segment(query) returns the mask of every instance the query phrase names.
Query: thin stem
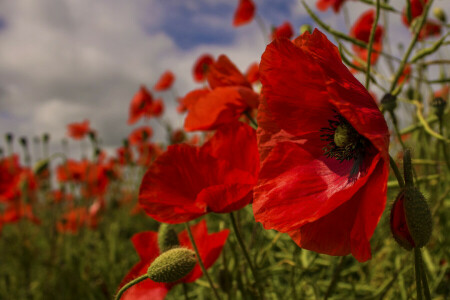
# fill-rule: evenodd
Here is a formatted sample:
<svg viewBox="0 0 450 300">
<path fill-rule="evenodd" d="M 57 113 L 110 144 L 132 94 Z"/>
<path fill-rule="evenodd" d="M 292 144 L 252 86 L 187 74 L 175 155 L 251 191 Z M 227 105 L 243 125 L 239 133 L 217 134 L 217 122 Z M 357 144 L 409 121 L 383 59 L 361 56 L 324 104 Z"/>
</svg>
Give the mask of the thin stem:
<svg viewBox="0 0 450 300">
<path fill-rule="evenodd" d="M 234 215 L 232 212 L 229 213 L 232 225 L 233 230 L 235 234 L 239 244 L 248 263 L 256 283 L 258 290 L 260 298 L 262 298 L 263 295 L 259 280 L 258 279 L 258 275 L 255 268 L 252 263 L 250 259 L 249 255 L 244 244 L 241 236 L 238 229 Z"/>
<path fill-rule="evenodd" d="M 373 48 L 373 43 L 377 26 L 380 13 L 380 0 L 377 0 L 376 5 L 376 12 L 375 19 L 372 26 L 369 39 L 368 50 L 367 62 L 366 81 L 365 86 L 367 90 L 369 89 L 370 81 L 370 79 L 371 57 Z"/>
<path fill-rule="evenodd" d="M 327 300 L 331 295 L 339 279 L 344 263 L 345 256 L 342 256 L 333 274 L 332 280 L 331 281 L 327 289 L 326 293 L 324 297 L 324 300 Z"/>
<path fill-rule="evenodd" d="M 215 295 L 216 299 L 220 300 L 221 299 L 217 291 L 214 286 L 212 281 L 205 267 L 201 258 L 196 244 L 194 239 L 189 225 L 187 221 L 185 224 L 185 226 L 190 240 L 196 254 L 198 261 L 203 273 L 206 276 L 211 288 L 213 291 Z"/>
<path fill-rule="evenodd" d="M 189 300 L 188 293 L 187 284 L 183 282 L 182 284 L 184 296 L 185 300 Z"/>
<path fill-rule="evenodd" d="M 405 150 L 406 148 L 406 147 L 401 137 L 401 135 L 400 131 L 398 127 L 398 122 L 395 113 L 393 111 L 389 111 L 389 113 L 391 117 L 394 128 L 394 130 L 396 134 L 400 144 L 401 144 L 402 149 Z"/>
<path fill-rule="evenodd" d="M 415 270 L 416 288 L 417 300 L 421 300 L 423 299 L 422 295 L 423 295 L 422 291 L 421 278 L 421 271 L 420 273 L 421 265 L 421 257 L 420 250 L 417 246 L 416 248 L 415 246 L 414 251 Z"/>
<path fill-rule="evenodd" d="M 428 283 L 426 274 L 422 257 L 420 257 L 421 263 L 421 275 L 422 283 L 424 294 L 426 300 L 431 300 L 431 296 Z M 419 248 L 419 253 L 421 256 L 420 250 Z"/>
<path fill-rule="evenodd" d="M 446 142 L 445 144 L 443 141 L 438 141 L 441 143 L 445 162 L 447 167 L 449 170 L 450 172 L 450 160 L 447 150 Z M 443 135 L 443 121 L 441 116 L 439 119 L 439 132 L 442 137 Z"/>
<path fill-rule="evenodd" d="M 142 275 L 129 282 L 120 289 L 115 298 L 115 300 L 119 300 L 123 294 L 127 289 L 131 287 L 148 278 L 148 276 L 149 275 L 145 274 L 143 275 Z"/>
<path fill-rule="evenodd" d="M 390 161 L 390 165 L 392 169 L 393 170 L 400 187 L 401 188 L 403 188 L 405 184 L 404 183 L 401 173 L 398 168 L 393 158 L 389 154 Z"/>
</svg>

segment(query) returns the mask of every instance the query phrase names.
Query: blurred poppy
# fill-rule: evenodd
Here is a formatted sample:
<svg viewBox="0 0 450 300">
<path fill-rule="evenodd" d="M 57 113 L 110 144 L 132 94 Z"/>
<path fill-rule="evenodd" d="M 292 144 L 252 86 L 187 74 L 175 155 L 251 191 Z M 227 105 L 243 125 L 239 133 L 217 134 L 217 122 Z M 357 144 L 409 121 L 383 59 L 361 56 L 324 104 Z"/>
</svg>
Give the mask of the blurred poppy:
<svg viewBox="0 0 450 300">
<path fill-rule="evenodd" d="M 398 80 L 398 84 L 401 84 L 406 81 L 407 82 L 409 81 L 411 74 L 412 70 L 411 65 L 407 64 L 406 65 L 403 70 L 401 75 L 400 76 Z"/>
<path fill-rule="evenodd" d="M 152 136 L 153 132 L 152 128 L 148 126 L 144 126 L 137 128 L 131 132 L 128 138 L 130 144 L 133 145 L 138 145 L 149 140 Z"/>
<path fill-rule="evenodd" d="M 58 166 L 56 170 L 57 178 L 59 182 L 70 182 L 68 181 L 77 182 L 82 182 L 85 178 L 87 170 L 89 163 L 87 160 L 77 161 L 72 159 L 68 159 L 63 165 Z"/>
<path fill-rule="evenodd" d="M 205 54 L 200 57 L 197 60 L 194 65 L 193 70 L 193 76 L 195 81 L 197 82 L 201 82 L 205 80 L 206 78 L 206 74 L 208 73 L 209 67 L 214 61 L 213 57 L 209 54 Z"/>
<path fill-rule="evenodd" d="M 290 23 L 288 22 L 286 22 L 281 25 L 277 27 L 273 28 L 272 35 L 272 39 L 278 38 L 282 38 L 282 37 L 290 39 L 294 34 L 293 29 Z"/>
<path fill-rule="evenodd" d="M 161 116 L 164 110 L 164 105 L 162 99 L 158 99 L 154 101 L 153 102 L 149 107 L 148 111 L 147 112 L 147 116 L 150 117 L 150 116 L 159 117 Z"/>
<path fill-rule="evenodd" d="M 41 223 L 40 219 L 35 216 L 32 210 L 32 208 L 30 204 L 24 204 L 19 202 L 17 203 L 12 203 L 8 204 L 3 214 L 3 216 L 1 216 L 2 222 L 4 224 L 11 223 L 15 223 L 22 219 L 26 219 L 32 222 L 37 225 L 40 225 Z"/>
<path fill-rule="evenodd" d="M 201 258 L 206 269 L 210 268 L 219 257 L 226 242 L 229 232 L 227 229 L 221 231 L 216 233 L 209 234 L 207 228 L 206 221 L 203 220 L 197 224 L 190 227 Z M 147 273 L 147 270 L 153 261 L 159 256 L 160 252 L 158 245 L 158 232 L 146 231 L 134 235 L 131 239 L 134 246 L 140 258 L 140 262 L 133 267 L 124 278 L 120 284 L 119 289 L 127 283 L 136 278 Z M 169 290 L 179 283 L 188 283 L 193 282 L 203 275 L 202 271 L 198 263 L 187 276 L 176 282 L 172 283 L 156 283 L 150 279 L 146 279 L 126 290 L 121 299 L 126 300 L 145 299 L 160 300 L 164 299 Z M 186 230 L 178 234 L 178 236 L 181 247 L 193 249 Z"/>
<path fill-rule="evenodd" d="M 24 193 L 29 200 L 33 200 L 34 194 L 37 188 L 37 183 L 32 171 L 28 168 L 20 166 L 19 161 L 19 156 L 14 154 L 14 155 L 0 159 L 0 202 L 12 203 L 20 201 Z"/>
<path fill-rule="evenodd" d="M 355 38 L 366 43 L 369 43 L 370 35 L 373 24 L 375 20 L 375 10 L 369 10 L 362 14 L 353 26 L 350 32 L 350 36 Z M 382 49 L 382 39 L 384 30 L 382 26 L 377 25 L 372 46 L 371 60 L 371 64 L 374 64 L 377 60 Z M 368 49 L 353 44 L 352 48 L 356 53 L 363 61 L 367 62 L 368 56 Z"/>
<path fill-rule="evenodd" d="M 259 64 L 257 63 L 252 63 L 248 68 L 245 74 L 245 76 L 248 82 L 253 83 L 259 80 Z"/>
<path fill-rule="evenodd" d="M 170 71 L 165 71 L 167 72 L 163 73 L 157 83 L 155 84 L 154 89 L 156 91 L 164 91 L 171 88 L 172 85 L 175 79 L 175 75 Z"/>
<path fill-rule="evenodd" d="M 67 132 L 68 136 L 73 138 L 74 139 L 78 140 L 84 138 L 86 134 L 87 134 L 91 131 L 90 126 L 90 124 L 88 120 L 86 120 L 80 123 L 72 123 L 67 125 Z"/>
<path fill-rule="evenodd" d="M 181 144 L 169 146 L 168 150 L 157 158 L 145 174 L 141 184 L 139 195 L 139 202 L 149 216 L 161 222 L 172 223 L 180 223 L 195 219 L 209 212 L 226 213 L 239 209 L 249 204 L 252 199 L 252 190 L 258 176 L 259 164 L 256 142 L 256 135 L 253 129 L 244 123 L 235 122 L 219 128 L 213 137 L 201 147 L 197 147 Z"/>
<path fill-rule="evenodd" d="M 86 207 L 80 207 L 76 208 L 73 208 L 63 215 L 61 219 L 57 224 L 57 228 L 58 232 L 76 234 L 82 227 L 86 226 L 93 229 L 97 227 L 98 222 L 96 214 L 91 214 Z"/>
<path fill-rule="evenodd" d="M 130 125 L 136 123 L 140 118 L 144 116 L 149 109 L 153 102 L 153 98 L 151 94 L 146 88 L 146 87 L 142 85 L 131 101 L 130 105 L 129 114 L 128 124 Z"/>
<path fill-rule="evenodd" d="M 369 241 L 385 207 L 389 159 L 388 153 L 389 135 L 386 123 L 375 102 L 368 92 L 341 61 L 338 49 L 319 31 L 315 30 L 313 34 L 306 32 L 293 42 L 287 39 L 277 39 L 267 46 L 260 64 L 260 72 L 264 95 L 258 108 L 258 143 L 261 161 L 261 170 L 254 194 L 253 208 L 256 221 L 261 222 L 266 229 L 274 229 L 288 233 L 300 247 L 328 255 L 345 255 L 352 253 L 357 260 L 364 261 L 371 257 Z"/>
<path fill-rule="evenodd" d="M 218 87 L 231 86 L 241 86 L 251 88 L 251 85 L 245 77 L 226 55 L 220 55 L 216 62 L 210 65 L 210 68 L 207 77 L 207 79 L 211 89 Z"/>
<path fill-rule="evenodd" d="M 316 2 L 316 6 L 319 10 L 324 11 L 326 11 L 328 8 L 332 6 L 335 13 L 338 13 L 346 0 L 319 0 Z"/>
<path fill-rule="evenodd" d="M 410 1 L 411 15 L 411 20 L 408 20 L 407 14 L 406 7 L 404 8 L 402 16 L 402 22 L 408 27 L 410 27 L 414 20 L 422 15 L 425 6 L 428 0 L 406 0 Z M 421 40 L 428 37 L 435 36 L 439 36 L 441 32 L 441 26 L 438 22 L 432 21 L 427 20 L 419 33 L 418 40 Z"/>
<path fill-rule="evenodd" d="M 434 98 L 436 98 L 440 97 L 447 101 L 449 100 L 450 91 L 450 87 L 449 85 L 445 85 L 439 90 L 434 92 Z"/>
<path fill-rule="evenodd" d="M 233 24 L 235 27 L 247 24 L 253 20 L 255 11 L 255 5 L 252 0 L 239 0 L 239 3 L 234 15 Z"/>
</svg>

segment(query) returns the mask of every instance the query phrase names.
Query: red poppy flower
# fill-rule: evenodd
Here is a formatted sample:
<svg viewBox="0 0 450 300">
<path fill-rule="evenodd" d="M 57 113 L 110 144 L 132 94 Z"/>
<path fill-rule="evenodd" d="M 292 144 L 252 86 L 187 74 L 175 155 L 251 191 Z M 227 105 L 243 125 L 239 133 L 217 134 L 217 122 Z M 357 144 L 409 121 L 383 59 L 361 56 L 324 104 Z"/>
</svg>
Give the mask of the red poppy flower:
<svg viewBox="0 0 450 300">
<path fill-rule="evenodd" d="M 170 71 L 165 71 L 167 72 L 163 73 L 158 81 L 155 85 L 154 88 L 155 91 L 163 91 L 171 88 L 172 85 L 175 79 L 175 75 Z"/>
<path fill-rule="evenodd" d="M 325 11 L 330 7 L 332 6 L 335 13 L 338 13 L 346 0 L 319 0 L 316 4 L 316 6 L 319 10 L 324 11 Z"/>
<path fill-rule="evenodd" d="M 37 189 L 37 183 L 34 175 L 30 169 L 20 166 L 19 161 L 19 156 L 15 155 L 1 159 L 0 160 L 0 202 L 12 203 L 13 202 L 20 202 L 22 194 L 25 192 L 29 198 L 33 198 L 35 190 Z"/>
<path fill-rule="evenodd" d="M 139 202 L 149 216 L 161 222 L 172 223 L 180 223 L 195 219 L 209 212 L 226 213 L 239 209 L 249 204 L 252 198 L 251 192 L 257 178 L 259 167 L 256 142 L 256 135 L 253 129 L 244 123 L 235 122 L 219 128 L 213 137 L 201 147 L 196 147 L 184 144 L 173 145 L 163 154 L 158 157 L 145 174 L 141 184 L 139 195 Z"/>
<path fill-rule="evenodd" d="M 213 64 L 214 60 L 212 56 L 208 54 L 205 54 L 200 57 L 197 60 L 194 65 L 193 70 L 193 76 L 195 81 L 197 82 L 201 82 L 205 80 L 206 78 L 206 74 L 208 73 L 209 67 L 212 63 Z"/>
<path fill-rule="evenodd" d="M 252 0 L 240 0 L 240 1 L 234 15 L 233 24 L 235 27 L 243 25 L 248 23 L 252 21 L 254 17 L 255 9 L 255 5 Z"/>
<path fill-rule="evenodd" d="M 78 140 L 84 138 L 86 134 L 87 134 L 91 131 L 90 126 L 90 124 L 88 120 L 86 120 L 80 123 L 72 123 L 67 125 L 67 132 L 68 136 L 73 138 L 74 139 Z"/>
<path fill-rule="evenodd" d="M 256 221 L 261 222 L 266 228 L 288 233 L 300 247 L 322 253 L 333 255 L 345 255 L 351 252 L 360 262 L 369 259 L 371 255 L 369 241 L 385 207 L 389 159 L 388 154 L 389 132 L 385 121 L 372 97 L 341 61 L 338 49 L 319 31 L 315 30 L 313 34 L 306 32 L 293 42 L 287 39 L 277 39 L 268 46 L 262 56 L 260 71 L 264 97 L 261 101 L 258 111 L 258 144 L 261 157 L 261 169 L 254 195 L 253 209 Z"/>
<path fill-rule="evenodd" d="M 398 84 L 400 84 L 404 82 L 404 81 L 408 82 L 409 81 L 412 70 L 411 66 L 408 63 L 403 70 L 401 75 L 400 76 L 398 80 Z"/>
<path fill-rule="evenodd" d="M 164 110 L 164 105 L 162 100 L 160 99 L 156 99 L 150 106 L 148 111 L 147 114 L 148 117 L 152 116 L 156 117 L 160 117 L 162 114 Z"/>
<path fill-rule="evenodd" d="M 450 87 L 449 85 L 445 85 L 447 86 L 444 86 L 439 90 L 435 92 L 434 93 L 434 98 L 436 98 L 440 97 L 444 99 L 444 100 L 448 100 L 450 93 Z"/>
<path fill-rule="evenodd" d="M 408 28 L 416 18 L 421 16 L 424 10 L 424 6 L 429 0 L 410 0 L 411 15 L 411 19 L 409 22 L 407 16 L 406 7 L 404 8 L 402 16 L 402 21 Z M 441 32 L 441 26 L 439 23 L 432 21 L 426 21 L 426 22 L 419 34 L 418 39 L 419 41 L 427 37 L 434 36 L 439 36 Z"/>
<path fill-rule="evenodd" d="M 259 80 L 259 64 L 257 63 L 252 63 L 248 68 L 245 74 L 245 76 L 248 82 L 253 83 Z"/>
<path fill-rule="evenodd" d="M 58 182 L 67 182 L 71 181 L 76 182 L 82 182 L 85 178 L 87 170 L 89 163 L 87 160 L 77 161 L 70 159 L 68 159 L 64 165 L 60 165 L 56 170 Z"/>
<path fill-rule="evenodd" d="M 130 163 L 134 161 L 133 153 L 130 147 L 126 146 L 128 147 L 123 146 L 116 149 L 117 158 L 118 162 L 120 165 L 124 165 Z"/>
<path fill-rule="evenodd" d="M 98 222 L 96 214 L 91 214 L 86 207 L 77 207 L 79 208 L 74 208 L 69 211 L 63 215 L 61 219 L 57 224 L 57 230 L 62 233 L 70 233 L 74 234 L 78 232 L 81 227 L 86 226 L 93 229 L 97 227 Z"/>
<path fill-rule="evenodd" d="M 195 99 L 193 95 L 189 95 L 187 104 L 188 113 L 185 120 L 184 127 L 185 131 L 206 130 L 213 130 L 223 125 L 234 121 L 238 119 L 244 111 L 252 108 L 256 108 L 260 97 L 250 88 L 238 86 L 229 86 L 227 87 L 220 87 L 206 93 L 202 90 L 195 93 L 198 97 Z"/>
<path fill-rule="evenodd" d="M 147 126 L 143 126 L 138 128 L 137 128 L 131 132 L 128 138 L 129 143 L 132 145 L 138 145 L 149 140 L 151 137 L 153 133 L 152 128 L 151 128 Z"/>
<path fill-rule="evenodd" d="M 128 124 L 130 125 L 136 123 L 140 118 L 144 116 L 149 109 L 153 102 L 153 98 L 151 94 L 146 88 L 146 87 L 142 85 L 139 90 L 135 95 L 132 100 L 130 104 Z"/>
<path fill-rule="evenodd" d="M 200 256 L 206 269 L 210 268 L 219 257 L 227 239 L 230 230 L 226 229 L 216 233 L 209 234 L 207 229 L 206 220 L 202 221 L 191 227 L 192 234 L 198 248 Z M 135 234 L 131 239 L 134 246 L 140 257 L 140 262 L 135 265 L 124 278 L 119 287 L 120 288 L 132 280 L 146 273 L 148 268 L 160 253 L 157 240 L 157 232 L 148 231 Z M 168 284 L 155 282 L 150 279 L 147 279 L 129 288 L 123 295 L 121 299 L 125 300 L 148 299 L 158 300 L 163 299 L 172 287 L 179 283 L 188 283 L 193 282 L 203 275 L 202 271 L 198 263 L 197 263 L 193 270 L 185 277 L 177 282 Z M 181 247 L 193 249 L 186 230 L 183 230 L 178 236 Z"/>
<path fill-rule="evenodd" d="M 12 203 L 8 204 L 4 212 L 3 216 L 1 216 L 3 224 L 11 223 L 15 223 L 22 219 L 27 219 L 37 225 L 40 225 L 41 223 L 40 219 L 35 216 L 32 210 L 32 208 L 30 204 L 25 204 L 18 202 L 20 203 Z"/>
<path fill-rule="evenodd" d="M 272 34 L 272 39 L 278 38 L 282 38 L 282 37 L 290 39 L 294 34 L 293 29 L 290 23 L 288 22 L 286 22 L 281 25 L 273 29 Z"/>
<path fill-rule="evenodd" d="M 361 16 L 356 22 L 351 29 L 350 36 L 362 41 L 369 44 L 369 40 L 372 27 L 375 20 L 375 10 L 370 10 L 361 15 Z M 382 49 L 382 39 L 384 30 L 382 26 L 377 25 L 375 32 L 373 44 L 372 45 L 371 64 L 374 64 L 377 60 Z M 352 45 L 353 49 L 356 53 L 362 60 L 367 62 L 368 54 L 368 49 L 356 45 Z"/>
<path fill-rule="evenodd" d="M 245 77 L 239 70 L 230 60 L 226 55 L 220 55 L 217 61 L 213 63 L 210 67 L 207 77 L 208 82 L 212 90 L 217 87 L 232 86 L 241 86 L 251 88 L 251 84 L 247 80 Z"/>
</svg>

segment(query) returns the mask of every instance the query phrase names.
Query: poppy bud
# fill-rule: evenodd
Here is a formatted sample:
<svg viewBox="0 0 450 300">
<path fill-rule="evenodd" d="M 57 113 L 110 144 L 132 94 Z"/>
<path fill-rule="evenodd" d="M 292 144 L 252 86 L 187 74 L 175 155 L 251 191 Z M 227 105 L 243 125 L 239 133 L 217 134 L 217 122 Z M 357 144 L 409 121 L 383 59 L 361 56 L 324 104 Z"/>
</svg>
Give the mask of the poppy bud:
<svg viewBox="0 0 450 300">
<path fill-rule="evenodd" d="M 150 279 L 156 282 L 163 282 L 165 283 L 174 282 L 181 279 L 190 273 L 196 264 L 196 257 L 195 252 L 189 249 L 185 248 L 174 248 L 163 253 L 155 259 L 148 269 L 147 274 Z"/>
<path fill-rule="evenodd" d="M 442 117 L 447 104 L 447 101 L 441 97 L 437 97 L 432 100 L 431 105 L 434 109 L 435 107 L 435 113 L 438 118 L 441 119 Z"/>
<path fill-rule="evenodd" d="M 43 143 L 48 143 L 50 139 L 50 135 L 48 133 L 44 133 L 42 137 Z"/>
<path fill-rule="evenodd" d="M 4 154 L 4 152 L 3 148 L 0 148 L 0 158 L 2 158 Z"/>
<path fill-rule="evenodd" d="M 441 7 L 435 7 L 433 10 L 433 15 L 439 20 L 443 23 L 446 23 L 446 15 L 444 11 Z"/>
<path fill-rule="evenodd" d="M 396 96 L 393 95 L 389 93 L 388 93 L 384 95 L 381 101 L 382 107 L 387 111 L 394 111 L 397 106 L 396 100 Z"/>
<path fill-rule="evenodd" d="M 27 148 L 28 145 L 28 141 L 26 137 L 20 137 L 19 142 L 22 146 L 22 147 Z"/>
<path fill-rule="evenodd" d="M 89 131 L 88 134 L 90 140 L 94 142 L 96 141 L 96 135 L 95 131 Z"/>
<path fill-rule="evenodd" d="M 158 233 L 158 245 L 161 253 L 165 252 L 176 247 L 179 247 L 180 245 L 178 237 L 175 231 L 171 228 L 169 224 L 162 223 L 159 228 Z"/>
<path fill-rule="evenodd" d="M 34 174 L 39 175 L 48 170 L 49 164 L 49 160 L 47 159 L 43 159 L 45 160 L 41 160 L 36 163 L 33 169 Z"/>
<path fill-rule="evenodd" d="M 312 28 L 309 24 L 306 24 L 302 25 L 299 29 L 300 34 L 301 36 L 304 32 L 309 31 L 307 32 L 312 33 Z"/>
<path fill-rule="evenodd" d="M 6 133 L 5 136 L 5 138 L 8 144 L 12 143 L 13 141 L 14 135 L 11 133 Z"/>
</svg>

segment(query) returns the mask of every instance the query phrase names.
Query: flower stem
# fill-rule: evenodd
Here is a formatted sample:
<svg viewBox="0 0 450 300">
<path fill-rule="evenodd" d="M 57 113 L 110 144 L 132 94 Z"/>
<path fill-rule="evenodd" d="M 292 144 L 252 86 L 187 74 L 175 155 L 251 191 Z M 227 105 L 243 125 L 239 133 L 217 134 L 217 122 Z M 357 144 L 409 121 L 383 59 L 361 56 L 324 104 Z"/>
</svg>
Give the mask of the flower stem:
<svg viewBox="0 0 450 300">
<path fill-rule="evenodd" d="M 421 279 L 421 256 L 420 249 L 417 247 L 415 247 L 414 250 L 415 270 L 416 288 L 417 300 L 422 300 L 423 298 Z"/>
<path fill-rule="evenodd" d="M 237 227 L 236 221 L 234 216 L 232 212 L 229 213 L 234 233 L 235 233 L 236 237 L 245 257 L 248 263 L 256 283 L 258 290 L 260 298 L 264 297 L 263 296 L 263 293 L 261 287 L 260 288 L 260 283 L 258 279 L 258 274 L 251 261 L 248 253 L 244 244 L 242 240 L 242 238 Z"/>
<path fill-rule="evenodd" d="M 127 289 L 131 287 L 148 278 L 148 276 L 149 275 L 145 274 L 143 275 L 142 275 L 129 282 L 120 289 L 115 298 L 115 300 L 119 300 L 123 294 Z"/>
<path fill-rule="evenodd" d="M 419 258 L 420 262 L 420 266 L 421 270 L 420 271 L 422 284 L 424 295 L 426 300 L 431 300 L 431 296 L 428 283 L 423 261 L 420 249 L 420 248 L 415 247 L 415 252 L 417 248 L 417 254 L 415 253 Z"/>
<path fill-rule="evenodd" d="M 402 176 L 393 158 L 389 154 L 390 164 L 390 165 L 392 169 L 393 170 L 400 187 L 401 188 L 403 188 L 405 184 L 404 183 Z"/>
<path fill-rule="evenodd" d="M 370 81 L 370 79 L 371 57 L 373 49 L 373 43 L 378 22 L 380 11 L 380 0 L 376 0 L 376 12 L 375 19 L 372 26 L 369 39 L 368 50 L 367 62 L 366 79 L 365 86 L 367 90 L 369 89 Z"/>
<path fill-rule="evenodd" d="M 187 284 L 183 282 L 182 284 L 184 296 L 185 300 L 189 300 L 188 293 Z"/>
<path fill-rule="evenodd" d="M 324 297 L 324 300 L 327 300 L 331 295 L 338 281 L 344 264 L 345 256 L 341 256 L 340 260 L 334 271 L 332 279 L 327 289 L 326 293 Z"/>
<path fill-rule="evenodd" d="M 190 240 L 195 252 L 198 259 L 199 264 L 209 283 L 211 288 L 213 291 L 215 295 L 216 299 L 220 300 L 221 299 L 216 289 L 215 288 L 213 283 L 209 275 L 208 274 L 206 269 L 201 258 L 196 244 L 194 239 L 189 225 L 187 221 L 185 224 L 185 226 Z"/>
</svg>

